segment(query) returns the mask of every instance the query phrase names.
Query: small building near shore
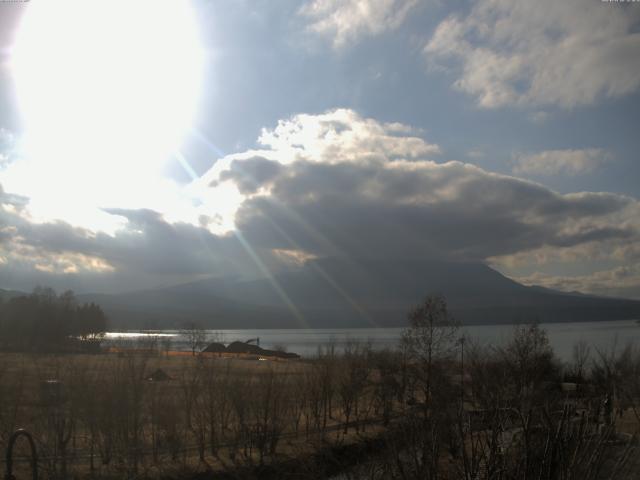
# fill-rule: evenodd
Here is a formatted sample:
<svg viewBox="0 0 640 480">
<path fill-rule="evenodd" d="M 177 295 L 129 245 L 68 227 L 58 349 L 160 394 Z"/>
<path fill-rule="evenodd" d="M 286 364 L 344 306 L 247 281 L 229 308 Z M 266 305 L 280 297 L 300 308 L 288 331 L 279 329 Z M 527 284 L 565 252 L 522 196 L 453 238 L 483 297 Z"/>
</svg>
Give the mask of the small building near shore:
<svg viewBox="0 0 640 480">
<path fill-rule="evenodd" d="M 262 349 L 256 345 L 238 341 L 231 342 L 226 348 L 226 352 L 230 353 L 253 354 L 258 355 L 262 353 Z"/>
<path fill-rule="evenodd" d="M 246 342 L 234 341 L 225 347 L 222 343 L 213 342 L 202 351 L 203 354 L 211 354 L 226 357 L 248 358 L 255 359 L 297 359 L 301 357 L 298 354 L 275 350 L 270 350 L 264 349 L 254 344 Z"/>
<path fill-rule="evenodd" d="M 226 348 L 224 344 L 218 342 L 214 342 L 210 344 L 201 352 L 204 353 L 222 353 L 226 352 Z"/>
</svg>

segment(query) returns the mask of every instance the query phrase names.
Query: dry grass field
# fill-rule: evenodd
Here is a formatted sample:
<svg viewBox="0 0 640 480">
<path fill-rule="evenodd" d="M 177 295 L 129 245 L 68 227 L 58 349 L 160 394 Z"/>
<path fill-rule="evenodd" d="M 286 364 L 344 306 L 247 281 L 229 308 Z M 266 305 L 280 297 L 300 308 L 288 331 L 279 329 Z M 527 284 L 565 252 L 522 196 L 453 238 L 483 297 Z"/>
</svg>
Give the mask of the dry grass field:
<svg viewBox="0 0 640 480">
<path fill-rule="evenodd" d="M 312 362 L 294 361 L 264 361 L 206 356 L 127 353 L 90 355 L 10 354 L 0 354 L 0 400 L 3 406 L 0 416 L 0 448 L 15 428 L 26 428 L 36 439 L 42 472 L 49 478 L 66 478 L 70 476 L 156 476 L 175 471 L 226 470 L 242 465 L 263 465 L 277 458 L 312 453 L 322 444 L 352 442 L 377 430 L 370 424 L 381 415 L 370 370 L 363 362 L 365 357 L 358 353 L 360 374 L 364 379 L 359 386 L 343 375 L 354 374 L 338 364 L 337 358 L 329 357 Z"/>
<path fill-rule="evenodd" d="M 561 366 L 549 348 L 545 332 L 534 326 L 516 328 L 512 342 L 500 349 L 467 345 L 463 364 L 451 336 L 424 329 L 414 331 L 398 350 L 377 352 L 365 344 L 352 343 L 339 355 L 329 348 L 308 360 L 260 360 L 254 356 L 225 357 L 154 351 L 142 348 L 98 355 L 0 353 L 0 449 L 16 428 L 25 428 L 35 436 L 41 478 L 155 478 L 178 479 L 201 478 L 330 478 L 339 472 L 345 478 L 378 480 L 387 479 L 502 480 L 526 478 L 599 480 L 632 478 L 637 465 L 640 392 L 640 352 L 631 348 L 587 360 L 585 355 Z M 27 474 L 24 442 L 16 452 L 22 474 Z"/>
</svg>

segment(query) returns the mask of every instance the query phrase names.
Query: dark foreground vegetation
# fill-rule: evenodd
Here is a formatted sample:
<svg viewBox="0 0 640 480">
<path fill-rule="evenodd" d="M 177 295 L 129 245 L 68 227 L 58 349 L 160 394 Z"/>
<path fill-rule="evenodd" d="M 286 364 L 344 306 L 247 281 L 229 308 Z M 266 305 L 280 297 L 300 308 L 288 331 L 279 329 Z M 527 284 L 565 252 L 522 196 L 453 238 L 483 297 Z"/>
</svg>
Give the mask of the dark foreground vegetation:
<svg viewBox="0 0 640 480">
<path fill-rule="evenodd" d="M 99 346 L 98 340 L 107 329 L 107 319 L 100 307 L 92 303 L 79 304 L 71 290 L 58 295 L 50 288 L 37 287 L 31 295 L 17 296 L 0 303 L 0 350 L 5 351 L 61 352 L 97 350 Z"/>
<path fill-rule="evenodd" d="M 410 326 L 396 351 L 373 351 L 368 344 L 352 343 L 339 355 L 329 345 L 308 361 L 261 361 L 221 358 L 204 355 L 173 356 L 141 347 L 134 353 L 91 355 L 84 354 L 0 353 L 0 447 L 5 447 L 10 433 L 20 426 L 29 429 L 37 440 L 41 478 L 139 478 L 196 479 L 269 478 L 414 479 L 628 479 L 640 471 L 640 452 L 636 435 L 640 421 L 640 351 L 632 346 L 599 353 L 583 343 L 576 344 L 573 361 L 563 365 L 555 358 L 544 331 L 535 325 L 517 327 L 510 342 L 502 348 L 476 345 L 460 337 L 442 298 L 430 297 L 410 314 Z M 18 473 L 26 478 L 28 464 L 24 457 Z"/>
</svg>

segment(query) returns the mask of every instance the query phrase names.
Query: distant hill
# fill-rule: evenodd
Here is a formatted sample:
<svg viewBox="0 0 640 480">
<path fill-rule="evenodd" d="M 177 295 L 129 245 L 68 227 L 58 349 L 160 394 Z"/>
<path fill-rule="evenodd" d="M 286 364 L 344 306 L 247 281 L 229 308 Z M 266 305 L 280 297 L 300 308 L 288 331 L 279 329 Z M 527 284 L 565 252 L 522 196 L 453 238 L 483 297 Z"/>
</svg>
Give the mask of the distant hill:
<svg viewBox="0 0 640 480">
<path fill-rule="evenodd" d="M 544 288 L 523 286 L 483 264 L 433 261 L 375 261 L 324 259 L 308 262 L 298 269 L 280 273 L 269 280 L 210 279 L 168 287 L 116 295 L 79 295 L 80 301 L 93 301 L 101 305 L 116 328 L 165 328 L 178 327 L 188 321 L 197 321 L 210 328 L 286 328 L 305 327 L 320 328 L 386 326 L 405 326 L 408 309 L 430 293 L 440 293 L 446 296 L 450 309 L 458 320 L 466 324 L 508 323 L 537 321 L 546 322 L 589 321 L 640 318 L 640 301 L 599 297 L 575 293 L 565 293 Z"/>
<path fill-rule="evenodd" d="M 22 296 L 28 295 L 27 293 L 19 291 L 13 290 L 0 289 L 0 301 L 4 302 L 12 298 Z"/>
</svg>

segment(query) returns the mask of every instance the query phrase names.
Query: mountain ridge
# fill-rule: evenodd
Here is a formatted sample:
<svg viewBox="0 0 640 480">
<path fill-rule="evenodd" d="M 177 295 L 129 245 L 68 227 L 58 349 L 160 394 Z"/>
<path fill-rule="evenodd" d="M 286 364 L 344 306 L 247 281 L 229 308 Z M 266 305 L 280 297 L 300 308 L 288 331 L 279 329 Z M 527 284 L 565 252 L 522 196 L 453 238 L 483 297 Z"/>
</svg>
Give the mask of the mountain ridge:
<svg viewBox="0 0 640 480">
<path fill-rule="evenodd" d="M 281 272 L 270 279 L 239 280 L 215 277 L 177 285 L 122 294 L 87 294 L 77 296 L 82 301 L 93 301 L 102 306 L 116 328 L 178 328 L 186 322 L 198 322 L 209 328 L 350 328 L 380 326 L 405 326 L 409 309 L 429 294 L 436 293 L 444 295 L 455 318 L 466 324 L 517 323 L 534 321 L 547 322 L 608 320 L 640 318 L 640 301 L 562 292 L 541 287 L 522 285 L 482 263 L 411 260 L 377 261 L 363 260 L 322 259 L 309 261 L 299 268 Z"/>
</svg>

